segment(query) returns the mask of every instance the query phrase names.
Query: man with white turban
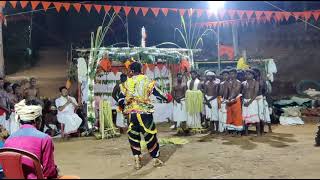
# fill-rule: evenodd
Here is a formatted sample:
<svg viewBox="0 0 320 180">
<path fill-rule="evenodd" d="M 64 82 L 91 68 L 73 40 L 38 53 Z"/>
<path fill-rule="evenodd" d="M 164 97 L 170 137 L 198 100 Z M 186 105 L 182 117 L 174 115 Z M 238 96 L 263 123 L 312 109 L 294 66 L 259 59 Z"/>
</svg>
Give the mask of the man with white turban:
<svg viewBox="0 0 320 180">
<path fill-rule="evenodd" d="M 53 142 L 50 136 L 36 129 L 40 128 L 42 111 L 42 107 L 38 103 L 34 101 L 29 101 L 23 100 L 15 105 L 15 111 L 18 116 L 21 125 L 19 130 L 9 136 L 5 143 L 4 147 L 10 148 L 14 148 L 26 151 L 33 154 L 37 156 L 41 163 L 43 172 L 45 179 L 56 178 L 58 177 L 58 173 L 57 168 L 54 161 L 54 147 Z M 22 158 L 22 163 L 25 167 L 23 169 L 27 179 L 35 179 L 36 175 L 33 163 L 33 161 L 27 158 Z"/>
<path fill-rule="evenodd" d="M 219 128 L 218 105 L 218 100 L 217 98 L 219 94 L 218 92 L 219 84 L 216 80 L 215 73 L 211 71 L 208 71 L 207 70 L 206 75 L 208 81 L 205 83 L 204 90 L 205 95 L 204 96 L 206 112 L 206 120 L 207 118 L 210 122 L 210 126 L 211 132 L 218 132 Z"/>
</svg>

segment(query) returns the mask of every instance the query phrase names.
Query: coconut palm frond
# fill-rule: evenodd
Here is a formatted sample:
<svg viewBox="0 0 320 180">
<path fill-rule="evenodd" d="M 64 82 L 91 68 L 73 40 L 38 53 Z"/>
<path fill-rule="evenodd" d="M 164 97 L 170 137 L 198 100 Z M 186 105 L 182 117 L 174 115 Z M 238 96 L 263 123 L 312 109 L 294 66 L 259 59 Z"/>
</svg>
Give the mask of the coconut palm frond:
<svg viewBox="0 0 320 180">
<path fill-rule="evenodd" d="M 213 30 L 211 29 L 206 29 L 200 36 L 194 45 L 193 48 L 197 48 L 198 44 L 201 43 L 202 43 L 202 47 L 203 45 L 203 37 L 209 34 L 209 32 L 213 32 Z"/>
<path fill-rule="evenodd" d="M 157 47 L 164 45 L 173 45 L 179 48 L 182 48 L 180 46 L 175 43 L 171 42 L 165 42 L 161 43 L 157 45 L 154 46 Z"/>
<path fill-rule="evenodd" d="M 187 48 L 189 48 L 189 45 L 187 41 L 187 37 L 185 37 L 185 36 L 180 29 L 176 28 L 175 27 L 175 31 L 178 31 L 180 35 L 183 40 L 186 47 Z"/>
</svg>

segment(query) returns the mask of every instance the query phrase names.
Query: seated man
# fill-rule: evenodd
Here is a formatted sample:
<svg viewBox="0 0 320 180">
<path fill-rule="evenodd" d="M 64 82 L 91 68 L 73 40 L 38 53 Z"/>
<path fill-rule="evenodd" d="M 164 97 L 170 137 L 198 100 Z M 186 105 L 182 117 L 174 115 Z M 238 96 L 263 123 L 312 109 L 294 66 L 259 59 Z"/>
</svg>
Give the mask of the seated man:
<svg viewBox="0 0 320 180">
<path fill-rule="evenodd" d="M 43 133 L 38 130 L 40 123 L 40 117 L 42 112 L 42 108 L 35 100 L 26 102 L 24 99 L 15 105 L 15 109 L 20 121 L 21 126 L 20 129 L 11 135 L 9 137 L 5 142 L 4 147 L 15 148 L 23 150 L 32 153 L 37 156 L 40 161 L 43 168 L 43 174 L 45 178 L 58 178 L 58 171 L 54 161 L 54 153 L 53 155 L 54 147 L 53 142 L 50 136 Z M 36 179 L 35 171 L 32 160 L 25 158 L 27 159 L 22 159 L 23 168 L 26 179 Z"/>
<path fill-rule="evenodd" d="M 62 136 L 67 135 L 67 136 L 74 133 L 77 133 L 80 126 L 82 122 L 82 120 L 75 112 L 75 108 L 79 107 L 75 99 L 75 98 L 68 96 L 68 91 L 66 87 L 60 87 L 61 97 L 55 100 L 56 107 L 58 108 L 58 112 L 57 116 L 58 122 L 64 125 L 64 130 L 62 130 Z"/>
<path fill-rule="evenodd" d="M 46 114 L 44 118 L 45 120 L 44 128 L 44 132 L 52 137 L 57 135 L 58 133 L 59 135 L 59 127 L 60 127 L 59 123 L 57 119 L 57 108 L 55 106 L 51 106 L 50 109 L 49 113 Z"/>
</svg>

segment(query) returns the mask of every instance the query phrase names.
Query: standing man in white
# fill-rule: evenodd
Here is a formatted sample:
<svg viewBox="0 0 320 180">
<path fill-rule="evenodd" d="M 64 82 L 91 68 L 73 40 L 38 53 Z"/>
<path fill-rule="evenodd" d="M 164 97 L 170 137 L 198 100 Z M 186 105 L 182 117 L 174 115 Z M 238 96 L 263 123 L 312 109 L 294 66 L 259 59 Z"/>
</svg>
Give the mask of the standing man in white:
<svg viewBox="0 0 320 180">
<path fill-rule="evenodd" d="M 61 136 L 68 135 L 78 132 L 78 128 L 79 128 L 82 122 L 82 120 L 75 112 L 75 110 L 78 106 L 77 102 L 74 97 L 72 97 L 68 96 L 68 91 L 66 87 L 60 87 L 59 89 L 61 93 L 61 94 L 60 98 L 56 99 L 55 103 L 58 108 L 58 112 L 57 117 L 59 123 L 64 124 L 64 134 Z"/>
</svg>

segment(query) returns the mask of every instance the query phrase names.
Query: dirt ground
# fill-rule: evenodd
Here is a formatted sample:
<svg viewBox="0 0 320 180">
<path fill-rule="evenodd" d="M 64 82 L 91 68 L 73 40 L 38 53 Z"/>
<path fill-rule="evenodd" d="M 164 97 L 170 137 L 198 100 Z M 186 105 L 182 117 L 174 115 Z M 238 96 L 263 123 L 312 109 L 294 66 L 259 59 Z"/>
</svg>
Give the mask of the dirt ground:
<svg viewBox="0 0 320 180">
<path fill-rule="evenodd" d="M 190 142 L 184 145 L 165 145 L 161 147 L 161 159 L 165 162 L 165 166 L 158 168 L 153 168 L 149 155 L 145 152 L 143 161 L 144 167 L 137 171 L 133 169 L 133 159 L 128 144 L 126 134 L 118 138 L 104 140 L 96 140 L 93 138 L 77 138 L 66 141 L 56 140 L 55 145 L 55 156 L 56 162 L 62 174 L 69 175 L 77 175 L 83 178 L 174 178 L 208 178 L 212 179 L 221 178 L 316 178 L 320 177 L 320 172 L 318 171 L 320 153 L 319 148 L 314 146 L 314 140 L 317 127 L 315 123 L 301 126 L 273 126 L 274 132 L 263 137 L 257 137 L 253 134 L 248 137 L 230 137 L 215 135 L 200 134 L 186 137 Z M 174 132 L 169 130 L 169 125 L 158 125 L 160 138 L 174 136 Z"/>
</svg>

